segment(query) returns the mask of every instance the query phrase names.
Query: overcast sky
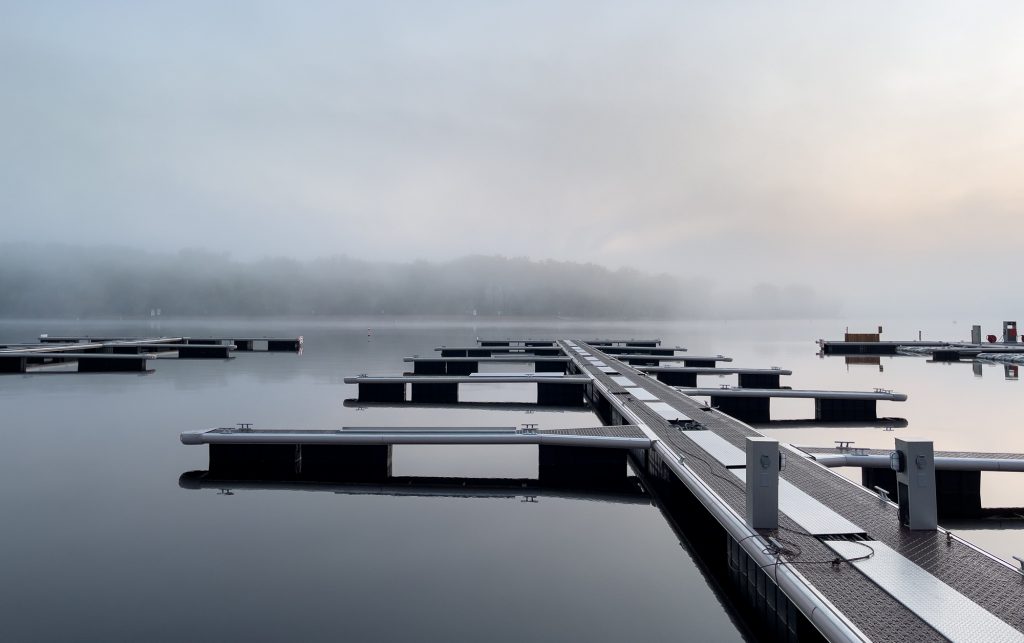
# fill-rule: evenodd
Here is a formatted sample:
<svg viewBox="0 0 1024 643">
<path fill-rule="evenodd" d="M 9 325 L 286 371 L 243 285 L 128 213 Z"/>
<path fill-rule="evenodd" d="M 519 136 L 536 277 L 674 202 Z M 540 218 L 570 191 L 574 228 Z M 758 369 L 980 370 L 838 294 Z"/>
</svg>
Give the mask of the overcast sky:
<svg viewBox="0 0 1024 643">
<path fill-rule="evenodd" d="M 1024 279 L 1019 252 L 1024 229 L 1024 2 L 558 2 L 247 2 L 0 2 L 0 233 L 2 240 L 124 244 L 159 251 L 198 247 L 229 251 L 234 257 L 349 255 L 372 260 L 440 259 L 475 253 L 553 258 L 709 277 L 724 287 L 766 281 L 848 292 L 853 301 L 880 303 L 951 298 L 999 310 Z"/>
</svg>

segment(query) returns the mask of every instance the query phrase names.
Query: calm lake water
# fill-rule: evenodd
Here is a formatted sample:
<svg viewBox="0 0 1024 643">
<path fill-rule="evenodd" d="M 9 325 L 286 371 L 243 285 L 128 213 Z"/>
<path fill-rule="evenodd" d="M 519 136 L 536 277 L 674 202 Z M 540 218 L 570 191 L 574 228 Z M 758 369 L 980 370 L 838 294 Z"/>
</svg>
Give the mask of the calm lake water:
<svg viewBox="0 0 1024 643">
<path fill-rule="evenodd" d="M 41 333 L 160 335 L 249 334 L 304 335 L 303 354 L 244 354 L 227 361 L 158 360 L 152 374 L 41 374 L 0 376 L 3 442 L 0 458 L 0 503 L 3 583 L 0 587 L 0 640 L 201 640 L 504 641 L 743 640 L 743 630 L 656 506 L 544 497 L 467 498 L 348 495 L 324 491 L 235 489 L 232 495 L 178 487 L 181 473 L 207 468 L 207 448 L 180 445 L 179 432 L 251 421 L 256 427 L 303 428 L 380 425 L 509 426 L 535 422 L 543 428 L 599 425 L 593 413 L 518 410 L 353 408 L 342 405 L 356 390 L 342 381 L 347 375 L 401 373 L 405 356 L 431 354 L 435 346 L 472 344 L 476 337 L 567 336 L 658 337 L 696 353 L 724 353 L 738 366 L 780 366 L 795 371 L 786 383 L 795 388 L 867 389 L 885 387 L 909 394 L 908 403 L 880 403 L 879 414 L 907 418 L 905 428 L 801 428 L 769 431 L 783 441 L 824 446 L 842 438 L 861 446 L 891 448 L 895 435 L 933 438 L 936 448 L 1024 452 L 1022 381 L 1009 380 L 1002 366 L 985 366 L 977 376 L 969 364 L 932 364 L 918 358 L 881 358 L 878 364 L 848 365 L 842 357 L 818 358 L 815 339 L 841 336 L 846 321 L 584 324 L 552 321 L 407 321 L 349 320 L 102 322 L 0 321 L 0 341 L 31 341 Z M 408 447 L 394 448 L 394 476 L 536 477 L 536 447 Z M 887 325 L 886 338 L 966 339 L 972 320 L 958 322 L 901 322 Z M 1024 506 L 1024 474 L 984 474 L 985 506 Z M 1024 553 L 1024 530 L 963 528 L 957 532 L 1002 557 Z M 483 401 L 534 401 L 532 387 L 477 385 L 462 398 Z M 773 419 L 813 417 L 813 400 L 774 400 Z M 733 383 L 734 378 L 703 378 L 701 384 Z M 852 326 L 852 330 L 873 329 L 876 321 Z"/>
</svg>

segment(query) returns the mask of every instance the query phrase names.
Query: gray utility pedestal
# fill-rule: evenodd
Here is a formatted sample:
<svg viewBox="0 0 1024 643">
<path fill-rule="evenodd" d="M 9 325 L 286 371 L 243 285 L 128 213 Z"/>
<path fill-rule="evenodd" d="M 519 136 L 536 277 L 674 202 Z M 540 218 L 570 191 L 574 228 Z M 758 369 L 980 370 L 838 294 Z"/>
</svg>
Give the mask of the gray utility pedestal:
<svg viewBox="0 0 1024 643">
<path fill-rule="evenodd" d="M 899 510 L 899 517 L 901 524 L 913 530 L 935 530 L 937 526 L 936 483 L 933 443 L 927 440 L 905 439 L 896 438 L 896 450 L 893 456 L 892 465 L 896 473 Z"/>
<path fill-rule="evenodd" d="M 773 530 L 778 528 L 779 446 L 777 440 L 761 437 L 747 437 L 746 444 L 746 520 L 752 529 L 768 529 Z"/>
</svg>

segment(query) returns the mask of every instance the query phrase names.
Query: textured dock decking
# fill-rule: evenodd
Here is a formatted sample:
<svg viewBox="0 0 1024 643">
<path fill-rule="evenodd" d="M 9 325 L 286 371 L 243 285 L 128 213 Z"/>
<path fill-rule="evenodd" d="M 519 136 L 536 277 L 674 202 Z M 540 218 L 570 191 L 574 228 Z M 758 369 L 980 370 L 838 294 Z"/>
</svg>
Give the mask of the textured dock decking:
<svg viewBox="0 0 1024 643">
<path fill-rule="evenodd" d="M 947 539 L 945 531 L 910 531 L 900 526 L 895 504 L 880 501 L 875 494 L 793 451 L 788 452 L 788 463 L 780 473 L 780 478 L 861 528 L 870 540 L 878 541 L 1016 630 L 1024 641 L 1024 579 L 1014 568 L 954 536 Z M 656 439 L 678 457 L 684 457 L 685 466 L 740 517 L 745 515 L 745 487 L 741 481 L 711 453 L 687 434 L 693 434 L 668 421 L 630 391 L 641 389 L 700 423 L 702 427 L 736 448 L 745 449 L 745 439 L 762 435 L 749 426 L 650 377 L 597 347 L 578 342 L 562 342 L 565 352 L 573 358 L 576 369 L 594 378 L 651 431 Z M 778 563 L 798 572 L 810 586 L 839 610 L 864 635 L 876 641 L 947 641 L 937 628 L 899 601 L 851 563 L 835 565 L 836 551 L 801 527 L 792 517 L 781 511 L 778 537 L 799 554 L 784 556 Z M 614 374 L 604 372 L 573 347 L 580 349 L 618 371 Z M 982 622 L 972 637 L 978 641 L 992 640 L 1003 633 L 986 632 Z M 623 376 L 636 386 L 623 386 Z"/>
</svg>

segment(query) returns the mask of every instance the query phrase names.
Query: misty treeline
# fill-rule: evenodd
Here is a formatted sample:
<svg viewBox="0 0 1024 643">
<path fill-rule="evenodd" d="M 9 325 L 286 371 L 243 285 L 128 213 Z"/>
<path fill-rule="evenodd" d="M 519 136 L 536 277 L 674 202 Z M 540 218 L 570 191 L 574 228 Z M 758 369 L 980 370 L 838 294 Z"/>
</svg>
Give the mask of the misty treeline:
<svg viewBox="0 0 1024 643">
<path fill-rule="evenodd" d="M 723 311 L 730 316 L 777 316 L 781 292 L 773 286 L 759 286 L 736 302 L 712 304 L 709 288 L 689 279 L 665 274 L 653 275 L 627 269 L 609 270 L 598 265 L 475 255 L 444 262 L 383 263 L 336 257 L 301 261 L 277 258 L 243 262 L 209 251 L 184 250 L 174 254 L 159 254 L 117 247 L 35 246 L 0 244 L 0 317 L 147 317 L 158 308 L 163 316 L 405 315 L 554 316 L 609 319 L 655 319 L 711 317 Z M 810 292 L 794 295 L 799 299 L 814 299 Z"/>
</svg>

